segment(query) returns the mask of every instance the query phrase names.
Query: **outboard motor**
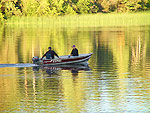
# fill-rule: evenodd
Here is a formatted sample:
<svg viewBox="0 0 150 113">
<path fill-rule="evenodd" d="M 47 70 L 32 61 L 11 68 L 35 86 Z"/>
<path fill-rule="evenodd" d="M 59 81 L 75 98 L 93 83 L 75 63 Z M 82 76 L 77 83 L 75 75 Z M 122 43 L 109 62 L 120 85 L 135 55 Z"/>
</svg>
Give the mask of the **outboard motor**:
<svg viewBox="0 0 150 113">
<path fill-rule="evenodd" d="M 34 56 L 32 59 L 33 63 L 36 64 L 37 64 L 39 60 L 40 60 L 38 56 Z"/>
</svg>

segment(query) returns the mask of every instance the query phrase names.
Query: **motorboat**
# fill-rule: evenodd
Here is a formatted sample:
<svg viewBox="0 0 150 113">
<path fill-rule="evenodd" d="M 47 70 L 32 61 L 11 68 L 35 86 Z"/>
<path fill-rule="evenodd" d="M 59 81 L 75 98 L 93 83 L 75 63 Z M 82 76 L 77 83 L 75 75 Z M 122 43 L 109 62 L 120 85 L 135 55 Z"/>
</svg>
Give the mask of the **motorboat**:
<svg viewBox="0 0 150 113">
<path fill-rule="evenodd" d="M 32 60 L 34 64 L 43 65 L 59 65 L 74 64 L 86 64 L 91 57 L 92 55 L 92 53 L 87 53 L 89 54 L 81 54 L 78 56 L 67 56 L 69 55 L 62 56 L 58 57 L 60 58 L 48 59 L 44 58 L 42 59 L 37 56 L 33 57 Z"/>
</svg>

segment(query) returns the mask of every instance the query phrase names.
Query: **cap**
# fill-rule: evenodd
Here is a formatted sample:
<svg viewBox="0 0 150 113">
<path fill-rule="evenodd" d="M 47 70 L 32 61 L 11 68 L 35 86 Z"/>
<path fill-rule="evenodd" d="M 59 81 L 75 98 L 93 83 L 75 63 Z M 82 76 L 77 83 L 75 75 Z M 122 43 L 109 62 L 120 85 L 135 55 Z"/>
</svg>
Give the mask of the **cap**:
<svg viewBox="0 0 150 113">
<path fill-rule="evenodd" d="M 51 47 L 48 47 L 48 49 L 51 49 Z"/>
<path fill-rule="evenodd" d="M 74 44 L 72 47 L 76 47 Z"/>
</svg>

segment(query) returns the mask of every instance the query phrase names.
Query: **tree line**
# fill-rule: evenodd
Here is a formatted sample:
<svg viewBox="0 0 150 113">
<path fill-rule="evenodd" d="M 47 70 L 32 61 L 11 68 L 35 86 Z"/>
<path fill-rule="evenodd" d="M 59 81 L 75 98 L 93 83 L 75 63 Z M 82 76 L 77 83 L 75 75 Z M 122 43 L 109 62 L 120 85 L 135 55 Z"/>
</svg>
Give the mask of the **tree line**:
<svg viewBox="0 0 150 113">
<path fill-rule="evenodd" d="M 0 3 L 0 20 L 7 19 L 13 16 L 39 16 L 58 15 L 77 14 L 85 14 L 96 13 L 103 12 L 101 13 L 120 12 L 133 12 L 138 11 L 149 10 L 150 8 L 150 0 L 1 0 Z"/>
</svg>

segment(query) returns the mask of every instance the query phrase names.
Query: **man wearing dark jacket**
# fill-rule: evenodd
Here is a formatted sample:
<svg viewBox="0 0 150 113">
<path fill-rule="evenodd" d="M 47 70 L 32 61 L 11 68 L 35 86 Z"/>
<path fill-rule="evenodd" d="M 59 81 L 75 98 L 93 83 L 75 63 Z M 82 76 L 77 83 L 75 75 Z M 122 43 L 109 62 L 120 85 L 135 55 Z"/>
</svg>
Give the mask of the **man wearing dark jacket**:
<svg viewBox="0 0 150 113">
<path fill-rule="evenodd" d="M 59 59 L 59 56 L 54 52 L 56 51 L 51 50 L 51 47 L 47 48 L 50 49 L 42 56 L 41 60 L 42 59 L 46 56 L 46 59 L 54 59 L 54 55 L 58 57 Z"/>
<path fill-rule="evenodd" d="M 78 55 L 78 50 L 74 44 L 72 47 L 73 48 L 71 54 L 71 56 L 78 56 L 79 54 Z"/>
</svg>

